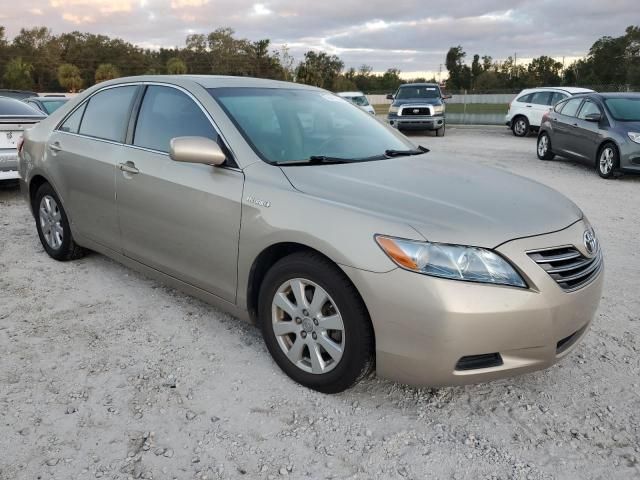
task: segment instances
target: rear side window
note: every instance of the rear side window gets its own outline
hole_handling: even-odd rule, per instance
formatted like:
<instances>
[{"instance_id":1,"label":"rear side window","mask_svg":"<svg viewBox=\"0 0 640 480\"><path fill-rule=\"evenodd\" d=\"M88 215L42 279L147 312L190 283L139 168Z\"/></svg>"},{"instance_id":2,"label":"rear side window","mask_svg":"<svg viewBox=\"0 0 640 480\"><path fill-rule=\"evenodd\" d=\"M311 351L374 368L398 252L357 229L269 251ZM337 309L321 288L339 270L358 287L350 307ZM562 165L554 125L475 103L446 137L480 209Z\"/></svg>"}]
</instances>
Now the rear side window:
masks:
<instances>
[{"instance_id":1,"label":"rear side window","mask_svg":"<svg viewBox=\"0 0 640 480\"><path fill-rule=\"evenodd\" d=\"M124 86L122 87L110 88L97 93L90 98L85 109L84 115L78 133L89 136L119 142L124 142L133 100L138 87L136 86Z\"/></svg>"},{"instance_id":2,"label":"rear side window","mask_svg":"<svg viewBox=\"0 0 640 480\"><path fill-rule=\"evenodd\" d=\"M63 123L60 127L59 130L70 133L78 133L80 124L86 105L86 103L84 103L71 114Z\"/></svg>"},{"instance_id":3,"label":"rear side window","mask_svg":"<svg viewBox=\"0 0 640 480\"><path fill-rule=\"evenodd\" d=\"M575 98L567 101L562 109L561 114L568 116L575 117L579 107L583 99L581 98Z\"/></svg>"},{"instance_id":4,"label":"rear side window","mask_svg":"<svg viewBox=\"0 0 640 480\"><path fill-rule=\"evenodd\" d=\"M567 102L566 101L562 101L555 105L554 110L557 113L561 113L562 109L563 109Z\"/></svg>"},{"instance_id":5,"label":"rear side window","mask_svg":"<svg viewBox=\"0 0 640 480\"><path fill-rule=\"evenodd\" d=\"M543 92L538 92L534 93L529 101L529 103L531 103L541 105L549 105L550 98L551 94L551 92L545 91L541 91Z\"/></svg>"},{"instance_id":6,"label":"rear side window","mask_svg":"<svg viewBox=\"0 0 640 480\"><path fill-rule=\"evenodd\" d=\"M595 113L600 114L601 112L599 107L593 101L589 100L585 100L585 102L582 107L578 116L578 118L583 119L585 119L587 115Z\"/></svg>"},{"instance_id":7,"label":"rear side window","mask_svg":"<svg viewBox=\"0 0 640 480\"><path fill-rule=\"evenodd\" d=\"M527 94L517 98L516 102L526 103L531 103L531 98L532 98L534 94Z\"/></svg>"},{"instance_id":8,"label":"rear side window","mask_svg":"<svg viewBox=\"0 0 640 480\"><path fill-rule=\"evenodd\" d=\"M217 134L211 123L197 104L188 96L175 88L159 86L149 86L144 96L137 121L133 143L134 145L163 152L169 152L171 138L186 136L201 136L217 141Z\"/></svg>"},{"instance_id":9,"label":"rear side window","mask_svg":"<svg viewBox=\"0 0 640 480\"><path fill-rule=\"evenodd\" d=\"M568 97L567 95L559 92L554 92L551 94L549 106L550 105L554 105Z\"/></svg>"}]
</instances>

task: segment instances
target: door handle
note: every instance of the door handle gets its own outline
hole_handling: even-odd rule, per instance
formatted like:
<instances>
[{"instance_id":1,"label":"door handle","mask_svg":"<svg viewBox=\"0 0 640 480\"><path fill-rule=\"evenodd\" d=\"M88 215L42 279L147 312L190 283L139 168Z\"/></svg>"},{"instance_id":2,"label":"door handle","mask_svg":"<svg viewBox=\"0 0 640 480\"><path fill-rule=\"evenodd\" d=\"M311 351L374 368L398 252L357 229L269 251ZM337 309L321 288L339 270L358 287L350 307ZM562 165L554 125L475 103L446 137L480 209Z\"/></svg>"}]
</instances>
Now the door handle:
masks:
<instances>
[{"instance_id":1,"label":"door handle","mask_svg":"<svg viewBox=\"0 0 640 480\"><path fill-rule=\"evenodd\" d=\"M59 142L58 141L52 142L54 143L49 144L49 149L55 152L58 152L62 150L62 147L61 147Z\"/></svg>"},{"instance_id":2,"label":"door handle","mask_svg":"<svg viewBox=\"0 0 640 480\"><path fill-rule=\"evenodd\" d=\"M126 161L128 162L118 164L118 169L124 172L130 173L131 174L135 174L139 173L139 169L136 168L134 163L130 161Z\"/></svg>"},{"instance_id":3,"label":"door handle","mask_svg":"<svg viewBox=\"0 0 640 480\"><path fill-rule=\"evenodd\" d=\"M576 123L574 123L573 126L576 127L579 125Z\"/></svg>"},{"instance_id":4,"label":"door handle","mask_svg":"<svg viewBox=\"0 0 640 480\"><path fill-rule=\"evenodd\" d=\"M526 105L526 108L532 108L532 105Z\"/></svg>"}]
</instances>

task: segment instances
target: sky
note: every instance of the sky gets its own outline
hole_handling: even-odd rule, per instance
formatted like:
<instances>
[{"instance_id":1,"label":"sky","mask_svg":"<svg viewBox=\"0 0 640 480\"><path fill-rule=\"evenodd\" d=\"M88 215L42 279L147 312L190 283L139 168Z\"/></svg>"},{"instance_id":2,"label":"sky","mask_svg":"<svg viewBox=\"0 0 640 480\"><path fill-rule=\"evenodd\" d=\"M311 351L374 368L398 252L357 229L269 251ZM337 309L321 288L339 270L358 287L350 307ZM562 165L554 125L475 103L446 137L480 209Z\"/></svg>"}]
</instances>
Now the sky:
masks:
<instances>
[{"instance_id":1,"label":"sky","mask_svg":"<svg viewBox=\"0 0 640 480\"><path fill-rule=\"evenodd\" d=\"M182 46L189 33L207 33L221 27L232 27L238 36L254 40L269 38L276 47L286 44L296 59L300 61L305 51L312 49L339 55L348 68L368 64L377 72L399 67L405 78L437 75L449 47L461 44L467 53L469 64L475 52L501 60L514 55L523 62L540 55L548 55L566 62L585 55L594 41L603 35L620 36L627 26L640 21L640 0L469 0L465 1L383 0L180 0L0 0L0 25L6 26L8 38L13 38L22 27L47 26L56 34L77 30L119 37L141 46L150 48Z\"/></svg>"}]
</instances>

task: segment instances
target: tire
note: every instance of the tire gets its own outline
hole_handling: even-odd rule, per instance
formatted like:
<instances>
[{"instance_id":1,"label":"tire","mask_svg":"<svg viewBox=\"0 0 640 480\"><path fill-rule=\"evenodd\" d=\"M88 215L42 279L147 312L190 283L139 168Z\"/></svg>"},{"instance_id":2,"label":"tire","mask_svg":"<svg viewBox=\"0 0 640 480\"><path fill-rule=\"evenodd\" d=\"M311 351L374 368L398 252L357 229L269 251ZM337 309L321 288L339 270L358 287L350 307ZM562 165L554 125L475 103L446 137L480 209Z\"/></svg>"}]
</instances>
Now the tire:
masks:
<instances>
[{"instance_id":1,"label":"tire","mask_svg":"<svg viewBox=\"0 0 640 480\"><path fill-rule=\"evenodd\" d=\"M82 257L86 254L86 250L75 243L73 239L66 213L58 196L49 183L44 183L39 188L36 193L34 200L33 208L37 231L42 245L44 249L51 258L60 261L65 261L77 259Z\"/></svg>"},{"instance_id":2,"label":"tire","mask_svg":"<svg viewBox=\"0 0 640 480\"><path fill-rule=\"evenodd\" d=\"M607 179L612 178L619 167L619 157L618 150L615 144L611 142L607 142L599 149L596 161L596 168L600 177Z\"/></svg>"},{"instance_id":3,"label":"tire","mask_svg":"<svg viewBox=\"0 0 640 480\"><path fill-rule=\"evenodd\" d=\"M289 255L275 263L266 275L260 289L259 300L259 323L266 346L278 366L293 380L307 387L323 393L338 393L351 387L370 372L374 364L374 334L367 310L358 292L343 272L329 260L314 252L300 252ZM301 301L295 300L303 294L294 295L294 291L304 292L305 298ZM313 301L322 298L322 293L327 295L325 302L318 301L316 306ZM312 351L316 352L312 359Z\"/></svg>"},{"instance_id":4,"label":"tire","mask_svg":"<svg viewBox=\"0 0 640 480\"><path fill-rule=\"evenodd\" d=\"M512 121L512 131L515 136L520 137L524 137L528 135L530 131L530 127L528 119L524 116L516 116Z\"/></svg>"},{"instance_id":5,"label":"tire","mask_svg":"<svg viewBox=\"0 0 640 480\"><path fill-rule=\"evenodd\" d=\"M552 160L556 157L551 148L551 141L549 135L545 132L541 132L538 137L537 144L537 155L540 160L544 160L547 161Z\"/></svg>"},{"instance_id":6,"label":"tire","mask_svg":"<svg viewBox=\"0 0 640 480\"><path fill-rule=\"evenodd\" d=\"M436 129L436 135L437 137L441 137L445 136L445 133L446 125L442 124L444 125L438 129Z\"/></svg>"}]
</instances>

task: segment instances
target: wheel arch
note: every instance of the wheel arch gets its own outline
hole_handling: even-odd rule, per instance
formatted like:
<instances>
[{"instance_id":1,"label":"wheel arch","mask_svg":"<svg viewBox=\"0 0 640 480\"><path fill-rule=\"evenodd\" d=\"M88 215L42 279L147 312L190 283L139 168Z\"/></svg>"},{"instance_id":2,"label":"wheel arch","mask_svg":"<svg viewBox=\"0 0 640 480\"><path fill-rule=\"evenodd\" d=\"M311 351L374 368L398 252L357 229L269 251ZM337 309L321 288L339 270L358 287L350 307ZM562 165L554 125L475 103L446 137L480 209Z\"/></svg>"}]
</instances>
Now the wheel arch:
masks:
<instances>
[{"instance_id":1,"label":"wheel arch","mask_svg":"<svg viewBox=\"0 0 640 480\"><path fill-rule=\"evenodd\" d=\"M46 178L43 175L37 174L30 179L28 186L29 203L32 214L35 215L37 210L34 204L35 200L35 196L38 190L43 184L48 183L51 185L51 182Z\"/></svg>"},{"instance_id":2,"label":"wheel arch","mask_svg":"<svg viewBox=\"0 0 640 480\"><path fill-rule=\"evenodd\" d=\"M253 262L250 269L246 289L246 305L249 316L252 323L257 324L258 314L258 299L261 284L270 268L278 261L283 258L294 253L301 252L312 252L323 257L334 265L344 273L338 263L322 252L305 244L294 242L280 242L271 245L263 249ZM362 296L347 274L344 275L353 286L363 304L369 318L374 336L375 343L375 333L367 306Z\"/></svg>"},{"instance_id":3,"label":"wheel arch","mask_svg":"<svg viewBox=\"0 0 640 480\"><path fill-rule=\"evenodd\" d=\"M600 155L602 151L602 150L606 144L612 144L615 149L618 156L618 160L620 157L620 149L617 143L614 139L610 138L606 138L600 142L596 150L596 154L594 160L594 164L597 169Z\"/></svg>"}]
</instances>

